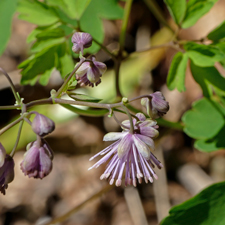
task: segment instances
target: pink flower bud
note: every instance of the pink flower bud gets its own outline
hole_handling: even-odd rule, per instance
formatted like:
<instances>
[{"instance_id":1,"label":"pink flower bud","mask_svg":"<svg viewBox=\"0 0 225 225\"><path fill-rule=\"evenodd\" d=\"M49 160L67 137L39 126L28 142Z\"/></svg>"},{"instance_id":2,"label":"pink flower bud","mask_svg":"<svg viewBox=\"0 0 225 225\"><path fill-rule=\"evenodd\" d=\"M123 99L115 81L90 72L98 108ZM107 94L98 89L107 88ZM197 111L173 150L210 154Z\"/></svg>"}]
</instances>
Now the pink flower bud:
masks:
<instances>
[{"instance_id":1,"label":"pink flower bud","mask_svg":"<svg viewBox=\"0 0 225 225\"><path fill-rule=\"evenodd\" d=\"M107 68L105 64L101 62L96 61L94 56L91 57L92 62L84 62L79 68L76 73L76 77L78 81L78 82L81 86L85 86L83 85L94 87L94 83L96 86L101 83L101 79L100 78Z\"/></svg>"},{"instance_id":2,"label":"pink flower bud","mask_svg":"<svg viewBox=\"0 0 225 225\"><path fill-rule=\"evenodd\" d=\"M55 129L55 125L53 121L47 117L41 114L37 113L36 114L36 115L32 123L32 128L34 132L40 136L42 136L42 137L50 133Z\"/></svg>"},{"instance_id":3,"label":"pink flower bud","mask_svg":"<svg viewBox=\"0 0 225 225\"><path fill-rule=\"evenodd\" d=\"M147 110L147 114L153 119L155 119L159 117L161 117L168 112L169 108L169 104L165 99L165 98L162 93L158 91L159 92L154 92L154 93L149 95L149 98L142 98L141 103L146 109Z\"/></svg>"},{"instance_id":4,"label":"pink flower bud","mask_svg":"<svg viewBox=\"0 0 225 225\"><path fill-rule=\"evenodd\" d=\"M36 141L32 143L28 144L27 150L25 154L24 153L24 158L20 165L22 170L24 174L29 176L30 177L39 178L41 179L48 175L51 172L52 166L53 153L51 149L47 143L43 139L40 144Z\"/></svg>"},{"instance_id":5,"label":"pink flower bud","mask_svg":"<svg viewBox=\"0 0 225 225\"><path fill-rule=\"evenodd\" d=\"M81 32L77 32L73 34L72 39L73 46L72 49L73 52L78 53L81 51L81 52L83 56L83 49L85 48L89 48L92 44L92 38L90 34L88 33Z\"/></svg>"}]
</instances>

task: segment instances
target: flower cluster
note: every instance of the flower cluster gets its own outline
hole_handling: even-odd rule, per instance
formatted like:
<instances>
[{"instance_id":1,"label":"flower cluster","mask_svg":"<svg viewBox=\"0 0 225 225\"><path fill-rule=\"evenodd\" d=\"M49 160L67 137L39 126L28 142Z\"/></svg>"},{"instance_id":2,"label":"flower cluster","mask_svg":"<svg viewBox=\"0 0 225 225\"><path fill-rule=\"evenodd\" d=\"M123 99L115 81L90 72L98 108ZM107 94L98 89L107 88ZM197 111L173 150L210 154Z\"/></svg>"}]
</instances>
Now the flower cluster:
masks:
<instances>
[{"instance_id":1,"label":"flower cluster","mask_svg":"<svg viewBox=\"0 0 225 225\"><path fill-rule=\"evenodd\" d=\"M116 186L120 186L122 182L123 173L125 177L125 185L130 185L137 186L137 181L141 183L143 178L146 183L153 182L153 178L158 179L154 169L156 165L160 170L163 166L159 160L153 155L154 147L154 139L159 135L157 122L153 119L163 116L169 109L169 105L160 91L152 94L135 98L132 101L142 98L141 104L145 107L150 118L147 119L144 114L138 113L132 118L127 108L126 113L130 119L122 122L121 127L123 132L113 132L109 133L104 136L104 141L115 141L115 142L95 155L89 160L92 160L98 156L105 155L89 169L96 168L108 161L110 161L100 179L108 179L111 185L115 182ZM52 169L53 152L45 140L44 137L50 133L55 129L55 125L53 121L47 117L36 112L27 112L27 106L23 104L20 121L25 120L30 124L33 131L36 135L37 139L27 145L26 152L20 166L23 173L29 177L42 179L50 173ZM102 75L107 69L104 63L96 61L95 56L83 57L83 49L91 46L92 42L92 37L89 33L76 32L72 37L73 51L80 54L80 62L66 80L59 90L51 95L52 102L60 103L64 101L58 98L65 90L71 78L75 74L78 83L82 86L98 86L101 82ZM14 163L13 158L18 142L17 142L9 156L0 142L0 192L4 195L9 183L13 181L14 177ZM112 109L110 104L103 104L88 102L87 106L99 108L103 108ZM125 101L113 104L113 108L124 106L129 102L127 98ZM31 114L36 114L32 122L29 119ZM22 103L17 95L15 95L18 103ZM79 105L85 105L85 100ZM19 138L21 129L19 129ZM77 104L77 100L73 103Z\"/></svg>"},{"instance_id":2,"label":"flower cluster","mask_svg":"<svg viewBox=\"0 0 225 225\"><path fill-rule=\"evenodd\" d=\"M105 155L97 162L91 167L88 169L96 168L107 161L111 158L104 173L101 175L100 179L105 179L109 178L109 183L112 185L116 179L116 185L119 186L122 184L122 177L125 170L125 185L132 185L136 186L136 177L140 184L143 177L146 183L149 181L153 183L153 176L156 180L158 178L153 169L155 164L159 169L163 167L160 161L156 158L152 152L154 149L154 140L158 135L157 127L157 122L147 118L141 113L136 114L137 119L133 119L134 133L130 133L130 122L127 120L122 123L122 127L123 131L120 133L116 132L112 132L105 135L103 141L117 141L112 144L91 158L90 161L100 155Z\"/></svg>"},{"instance_id":3,"label":"flower cluster","mask_svg":"<svg viewBox=\"0 0 225 225\"><path fill-rule=\"evenodd\" d=\"M20 165L22 172L30 177L39 178L41 179L48 175L51 171L52 167L53 152L47 143L43 138L45 136L50 133L54 130L55 126L54 122L45 116L36 112L35 113L36 115L31 125L33 130L37 135L37 140L28 144L26 153L24 154L24 158ZM7 154L5 149L0 142L0 192L5 195L5 191L8 187L8 183L12 182L14 178L14 161L12 156Z\"/></svg>"}]
</instances>

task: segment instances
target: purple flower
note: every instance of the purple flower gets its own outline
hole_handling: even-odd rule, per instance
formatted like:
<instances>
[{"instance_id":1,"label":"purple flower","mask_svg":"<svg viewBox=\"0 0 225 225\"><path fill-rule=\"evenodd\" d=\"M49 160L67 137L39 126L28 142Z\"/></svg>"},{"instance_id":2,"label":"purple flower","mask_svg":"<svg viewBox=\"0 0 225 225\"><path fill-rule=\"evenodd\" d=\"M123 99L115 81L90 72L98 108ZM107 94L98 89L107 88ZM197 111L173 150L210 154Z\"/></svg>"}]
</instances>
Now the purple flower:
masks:
<instances>
[{"instance_id":1,"label":"purple flower","mask_svg":"<svg viewBox=\"0 0 225 225\"><path fill-rule=\"evenodd\" d=\"M153 154L154 153L150 152L154 150L154 143L153 139L158 136L157 126L155 121L148 119L146 119L144 115L140 113L135 115L138 117L139 121L135 119L133 120L134 128L134 132L132 135L129 131L130 124L129 121L125 121L121 124L127 128L123 128L123 132L112 132L105 135L103 140L106 141L115 141L115 142L91 158L90 161L100 155L104 155L100 160L88 169L96 168L110 159L110 160L105 171L101 176L100 179L105 179L109 178L109 182L112 186L116 178L116 186L120 186L122 182L122 177L125 170L125 185L130 185L131 183L136 187L136 177L140 184L143 177L146 183L148 183L148 181L153 182L153 176L156 180L158 178L153 169L155 164L160 170L163 166Z\"/></svg>"},{"instance_id":2,"label":"purple flower","mask_svg":"<svg viewBox=\"0 0 225 225\"><path fill-rule=\"evenodd\" d=\"M55 125L53 121L47 117L41 114L37 113L36 114L36 115L32 123L32 128L34 132L40 136L42 136L42 137L50 133L55 129Z\"/></svg>"},{"instance_id":3,"label":"purple flower","mask_svg":"<svg viewBox=\"0 0 225 225\"><path fill-rule=\"evenodd\" d=\"M88 33L81 32L77 32L73 34L72 39L73 40L71 40L73 44L72 51L79 54L80 50L83 56L83 49L85 48L89 48L92 44L92 38L90 34Z\"/></svg>"},{"instance_id":4,"label":"purple flower","mask_svg":"<svg viewBox=\"0 0 225 225\"><path fill-rule=\"evenodd\" d=\"M33 142L27 145L27 151L24 155L24 158L20 165L22 170L24 174L29 176L30 177L39 178L41 179L48 175L51 172L52 166L53 153L47 142L42 139L40 142L38 141Z\"/></svg>"},{"instance_id":5,"label":"purple flower","mask_svg":"<svg viewBox=\"0 0 225 225\"><path fill-rule=\"evenodd\" d=\"M4 163L0 168L0 192L4 195L5 195L5 191L8 187L8 183L12 182L14 178L14 162L13 158L9 155L7 154L5 157Z\"/></svg>"},{"instance_id":6,"label":"purple flower","mask_svg":"<svg viewBox=\"0 0 225 225\"><path fill-rule=\"evenodd\" d=\"M94 82L96 86L101 83L101 79L100 78L107 68L105 64L101 62L96 61L94 56L91 56L91 61L93 62L84 62L79 68L76 73L76 78L81 86L90 86L94 87Z\"/></svg>"},{"instance_id":7,"label":"purple flower","mask_svg":"<svg viewBox=\"0 0 225 225\"><path fill-rule=\"evenodd\" d=\"M165 98L162 93L158 91L159 92L154 92L154 93L149 95L150 98L142 98L141 103L144 107L146 107L148 115L153 119L160 117L161 117L168 112L169 108L169 104L165 99Z\"/></svg>"}]
</instances>

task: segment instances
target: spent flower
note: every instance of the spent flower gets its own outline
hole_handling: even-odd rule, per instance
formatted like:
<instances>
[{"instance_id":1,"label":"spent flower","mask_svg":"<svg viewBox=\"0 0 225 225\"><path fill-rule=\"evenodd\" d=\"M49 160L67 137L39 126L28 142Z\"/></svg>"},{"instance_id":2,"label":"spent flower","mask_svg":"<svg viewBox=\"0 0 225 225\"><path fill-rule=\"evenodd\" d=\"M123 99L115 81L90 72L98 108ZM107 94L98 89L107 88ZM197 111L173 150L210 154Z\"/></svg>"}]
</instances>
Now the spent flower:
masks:
<instances>
[{"instance_id":1,"label":"spent flower","mask_svg":"<svg viewBox=\"0 0 225 225\"><path fill-rule=\"evenodd\" d=\"M149 99L148 97L144 98L142 98L141 103L146 109L147 110L147 114L153 119L155 119L161 117L168 112L169 108L169 104L165 99L165 98L161 92L157 91L152 94L149 95Z\"/></svg>"},{"instance_id":2,"label":"spent flower","mask_svg":"<svg viewBox=\"0 0 225 225\"><path fill-rule=\"evenodd\" d=\"M85 62L79 67L79 68L76 73L76 78L81 86L89 86L94 87L94 83L96 86L101 83L101 79L100 78L107 68L105 64L101 62L96 61L95 57L91 55L90 60L91 61Z\"/></svg>"},{"instance_id":3,"label":"spent flower","mask_svg":"<svg viewBox=\"0 0 225 225\"><path fill-rule=\"evenodd\" d=\"M112 132L105 135L103 140L106 141L115 141L115 142L103 150L98 153L89 160L92 160L100 155L105 155L89 169L96 168L110 159L105 171L101 176L100 179L105 179L109 178L109 183L112 185L116 179L116 185L119 186L122 184L122 177L125 170L125 185L132 185L136 186L136 177L140 184L143 177L146 183L148 183L148 181L153 182L153 176L156 180L158 178L153 169L155 164L159 169L163 167L160 161L156 158L152 152L154 149L154 143L153 139L158 136L156 121L151 120L146 118L141 112L135 115L139 120L133 119L134 130L134 134L130 133L130 122L127 120L122 123L123 132Z\"/></svg>"},{"instance_id":4,"label":"spent flower","mask_svg":"<svg viewBox=\"0 0 225 225\"><path fill-rule=\"evenodd\" d=\"M42 139L33 142L27 145L27 150L25 154L24 153L24 158L20 165L22 170L24 174L29 176L30 177L39 178L41 179L48 175L51 172L52 166L53 152L47 143L47 142Z\"/></svg>"},{"instance_id":5,"label":"spent flower","mask_svg":"<svg viewBox=\"0 0 225 225\"><path fill-rule=\"evenodd\" d=\"M42 137L50 133L55 129L55 125L53 121L47 117L41 114L37 113L36 114L36 115L32 123L32 130L37 134Z\"/></svg>"},{"instance_id":6,"label":"spent flower","mask_svg":"<svg viewBox=\"0 0 225 225\"><path fill-rule=\"evenodd\" d=\"M4 163L0 168L0 192L4 195L5 195L5 191L8 187L8 183L12 182L14 178L14 161L12 157L10 155L6 154L4 161Z\"/></svg>"},{"instance_id":7,"label":"spent flower","mask_svg":"<svg viewBox=\"0 0 225 225\"><path fill-rule=\"evenodd\" d=\"M92 44L92 36L88 33L81 32L77 32L73 34L72 39L73 40L71 40L73 44L72 49L73 52L78 53L81 51L81 52L83 56L83 52L84 48L89 48Z\"/></svg>"}]
</instances>

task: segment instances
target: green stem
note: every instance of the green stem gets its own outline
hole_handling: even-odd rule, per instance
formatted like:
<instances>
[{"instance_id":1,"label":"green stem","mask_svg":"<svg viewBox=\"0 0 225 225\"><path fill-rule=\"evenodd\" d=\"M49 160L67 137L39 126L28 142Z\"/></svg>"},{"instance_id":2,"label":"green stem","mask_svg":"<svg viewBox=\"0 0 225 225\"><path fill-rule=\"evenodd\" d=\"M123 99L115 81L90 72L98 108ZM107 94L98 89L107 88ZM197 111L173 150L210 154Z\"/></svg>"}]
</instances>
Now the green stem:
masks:
<instances>
[{"instance_id":1,"label":"green stem","mask_svg":"<svg viewBox=\"0 0 225 225\"><path fill-rule=\"evenodd\" d=\"M64 89L72 77L76 72L85 60L83 60L81 59L79 63L78 63L70 74L59 89L56 93L54 97L58 98L59 97L60 97L62 93L64 90Z\"/></svg>"},{"instance_id":2,"label":"green stem","mask_svg":"<svg viewBox=\"0 0 225 225\"><path fill-rule=\"evenodd\" d=\"M14 96L18 104L20 103L20 99L17 94L15 87L10 77L6 71L2 68L0 66L0 70L5 76L8 80L10 84L10 86L12 90Z\"/></svg>"},{"instance_id":3,"label":"green stem","mask_svg":"<svg viewBox=\"0 0 225 225\"><path fill-rule=\"evenodd\" d=\"M114 188L114 186L108 185L98 192L90 197L86 200L66 213L63 215L57 218L56 218L49 222L44 225L52 225L57 223L58 224L64 221L70 217L72 215L78 211L82 208L88 203L93 200L99 197L105 193L109 191Z\"/></svg>"},{"instance_id":4,"label":"green stem","mask_svg":"<svg viewBox=\"0 0 225 225\"><path fill-rule=\"evenodd\" d=\"M0 130L0 135L1 135L9 129L18 123L22 120L23 120L23 117L20 117L14 121L6 126Z\"/></svg>"},{"instance_id":5,"label":"green stem","mask_svg":"<svg viewBox=\"0 0 225 225\"><path fill-rule=\"evenodd\" d=\"M117 57L104 46L102 44L92 37L93 41L98 45L100 46L102 50L103 50L111 57L115 60L116 58Z\"/></svg>"},{"instance_id":6,"label":"green stem","mask_svg":"<svg viewBox=\"0 0 225 225\"><path fill-rule=\"evenodd\" d=\"M36 105L42 105L49 104L53 104L53 101L51 97L47 99L36 100L31 102L30 102L26 104L27 109L28 109Z\"/></svg>"},{"instance_id":7,"label":"green stem","mask_svg":"<svg viewBox=\"0 0 225 225\"><path fill-rule=\"evenodd\" d=\"M122 105L124 106L122 106L124 110L125 110L130 122L130 133L133 134L134 133L134 129L133 120L131 115L129 111L126 106Z\"/></svg>"},{"instance_id":8,"label":"green stem","mask_svg":"<svg viewBox=\"0 0 225 225\"><path fill-rule=\"evenodd\" d=\"M17 109L21 107L20 105L10 105L8 106L0 106L0 110L4 110Z\"/></svg>"},{"instance_id":9,"label":"green stem","mask_svg":"<svg viewBox=\"0 0 225 225\"><path fill-rule=\"evenodd\" d=\"M158 5L155 1L156 0L144 0L145 4L147 5L149 9L159 22L160 22L165 26L169 28L173 33L174 31L168 23L164 17L164 15L162 11Z\"/></svg>"},{"instance_id":10,"label":"green stem","mask_svg":"<svg viewBox=\"0 0 225 225\"><path fill-rule=\"evenodd\" d=\"M127 0L125 6L123 19L122 24L120 35L119 41L120 47L120 52L123 52L125 40L126 32L129 18L132 2L132 0Z\"/></svg>"},{"instance_id":11,"label":"green stem","mask_svg":"<svg viewBox=\"0 0 225 225\"><path fill-rule=\"evenodd\" d=\"M22 121L20 121L19 129L18 132L16 141L12 151L11 150L10 156L13 157L15 153L17 147L19 143L19 141L21 134L22 128L24 121L23 119Z\"/></svg>"},{"instance_id":12,"label":"green stem","mask_svg":"<svg viewBox=\"0 0 225 225\"><path fill-rule=\"evenodd\" d=\"M119 59L114 61L115 65L115 83L116 93L116 97L119 99L117 100L121 100L122 99L122 95L120 91L119 78L119 73L122 59L121 61L120 57L119 56Z\"/></svg>"}]
</instances>

